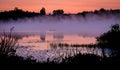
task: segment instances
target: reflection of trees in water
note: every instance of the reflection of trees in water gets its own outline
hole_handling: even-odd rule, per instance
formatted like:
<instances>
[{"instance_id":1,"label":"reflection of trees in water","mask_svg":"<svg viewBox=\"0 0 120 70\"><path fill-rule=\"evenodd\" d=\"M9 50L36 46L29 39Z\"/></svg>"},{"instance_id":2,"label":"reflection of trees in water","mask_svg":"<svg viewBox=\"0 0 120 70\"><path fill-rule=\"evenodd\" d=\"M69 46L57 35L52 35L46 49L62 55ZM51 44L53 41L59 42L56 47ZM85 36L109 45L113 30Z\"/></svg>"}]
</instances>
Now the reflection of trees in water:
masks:
<instances>
[{"instance_id":1,"label":"reflection of trees in water","mask_svg":"<svg viewBox=\"0 0 120 70\"><path fill-rule=\"evenodd\" d=\"M65 35L58 34L54 34L53 37L55 40L63 40L64 36Z\"/></svg>"},{"instance_id":2,"label":"reflection of trees in water","mask_svg":"<svg viewBox=\"0 0 120 70\"><path fill-rule=\"evenodd\" d=\"M40 34L40 40L44 42L46 37L46 36L43 32L43 34Z\"/></svg>"}]
</instances>

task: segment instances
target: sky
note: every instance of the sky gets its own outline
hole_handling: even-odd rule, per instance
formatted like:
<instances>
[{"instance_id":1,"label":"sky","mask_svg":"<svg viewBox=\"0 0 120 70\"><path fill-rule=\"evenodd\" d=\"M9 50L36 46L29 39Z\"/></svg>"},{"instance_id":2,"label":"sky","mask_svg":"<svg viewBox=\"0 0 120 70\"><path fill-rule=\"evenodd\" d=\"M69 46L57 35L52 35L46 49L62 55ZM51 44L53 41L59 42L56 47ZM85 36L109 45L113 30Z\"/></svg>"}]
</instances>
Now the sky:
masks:
<instances>
[{"instance_id":1,"label":"sky","mask_svg":"<svg viewBox=\"0 0 120 70\"><path fill-rule=\"evenodd\" d=\"M63 9L65 13L76 13L84 11L90 11L97 10L101 8L110 9L120 9L120 0L0 0L0 11L10 10L15 8L16 7L17 7L24 10L34 12L32 11L37 12L39 12L42 7L43 7L45 8L47 13L52 13L53 10L59 9Z\"/></svg>"}]
</instances>

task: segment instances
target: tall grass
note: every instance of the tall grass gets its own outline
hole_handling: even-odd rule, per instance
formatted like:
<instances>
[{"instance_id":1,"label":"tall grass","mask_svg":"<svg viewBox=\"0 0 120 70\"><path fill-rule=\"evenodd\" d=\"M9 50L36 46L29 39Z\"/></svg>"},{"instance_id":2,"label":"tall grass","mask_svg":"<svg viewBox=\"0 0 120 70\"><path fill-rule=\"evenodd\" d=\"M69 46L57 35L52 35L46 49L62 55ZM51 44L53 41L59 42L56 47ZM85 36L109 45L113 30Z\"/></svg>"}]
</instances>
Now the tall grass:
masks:
<instances>
[{"instance_id":1,"label":"tall grass","mask_svg":"<svg viewBox=\"0 0 120 70\"><path fill-rule=\"evenodd\" d=\"M13 26L10 30L10 32L6 33L8 32L3 32L3 33L0 37L0 54L5 54L9 55L10 54L14 54L16 52L15 49L12 48L17 44L18 40L17 38L16 38L12 35L14 27Z\"/></svg>"}]
</instances>

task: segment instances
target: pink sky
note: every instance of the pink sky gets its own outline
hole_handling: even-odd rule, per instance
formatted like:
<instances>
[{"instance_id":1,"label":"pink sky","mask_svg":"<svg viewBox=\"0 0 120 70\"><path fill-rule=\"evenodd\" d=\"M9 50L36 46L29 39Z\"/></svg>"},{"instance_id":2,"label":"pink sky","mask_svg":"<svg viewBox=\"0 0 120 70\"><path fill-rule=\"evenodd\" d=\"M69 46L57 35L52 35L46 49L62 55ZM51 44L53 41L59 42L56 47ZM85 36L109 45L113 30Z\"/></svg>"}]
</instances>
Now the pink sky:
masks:
<instances>
[{"instance_id":1,"label":"pink sky","mask_svg":"<svg viewBox=\"0 0 120 70\"><path fill-rule=\"evenodd\" d=\"M46 9L47 14L48 13L52 13L53 10L58 9L62 9L66 12L64 13L75 13L83 11L91 11L96 9L97 10L101 8L110 9L120 9L120 0L0 0L0 11L10 10L15 8L16 7L20 8L24 10L39 12L39 10L43 7L47 8Z\"/></svg>"}]
</instances>

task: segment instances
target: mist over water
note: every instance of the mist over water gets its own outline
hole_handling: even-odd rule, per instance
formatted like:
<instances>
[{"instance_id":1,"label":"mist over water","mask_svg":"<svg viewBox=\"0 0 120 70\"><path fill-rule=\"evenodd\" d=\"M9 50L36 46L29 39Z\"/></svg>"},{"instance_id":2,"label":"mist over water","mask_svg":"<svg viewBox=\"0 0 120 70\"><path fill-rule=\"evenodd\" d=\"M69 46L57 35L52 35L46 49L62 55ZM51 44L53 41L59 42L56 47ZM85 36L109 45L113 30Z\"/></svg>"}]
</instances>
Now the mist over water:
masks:
<instances>
[{"instance_id":1,"label":"mist over water","mask_svg":"<svg viewBox=\"0 0 120 70\"><path fill-rule=\"evenodd\" d=\"M85 16L77 15L69 15L65 16L65 15L54 16L50 15L42 16L38 16L31 18L27 18L15 20L4 21L0 21L0 32L6 32L10 31L11 28L14 27L14 32L16 32L19 34L21 34L26 33L27 35L20 38L18 42L19 44L18 48L16 49L16 53L17 55L25 57L32 56L39 61L47 61L48 57L50 61L52 61L57 58L58 59L59 57L61 61L61 59L68 56L72 56L80 53L85 54L93 54L97 55L102 56L102 53L101 48L96 48L80 47L76 48L72 47L65 47L57 49L53 48L51 48L50 44L53 43L57 43L78 44L94 44L96 43L96 39L95 37L100 35L105 32L107 32L110 28L111 25L116 24L120 24L120 15L92 15L90 14ZM108 58L111 53L110 49L106 49L105 54ZM32 33L36 35L30 35L30 33L32 34ZM30 36L27 36L28 35ZM62 58L61 57L62 55Z\"/></svg>"},{"instance_id":2,"label":"mist over water","mask_svg":"<svg viewBox=\"0 0 120 70\"><path fill-rule=\"evenodd\" d=\"M87 15L86 17L74 15L71 15L67 16L42 16L41 18L41 16L30 18L21 19L15 20L10 20L6 22L0 21L0 29L1 33L3 31L9 31L11 27L15 27L14 32L35 32L40 33L40 32L44 33L51 32L59 33L72 34L76 34L91 36L97 36L104 32L109 30L111 25L116 23L118 24L120 23L120 19L119 16L115 16L111 15L105 16L91 15Z\"/></svg>"}]
</instances>

